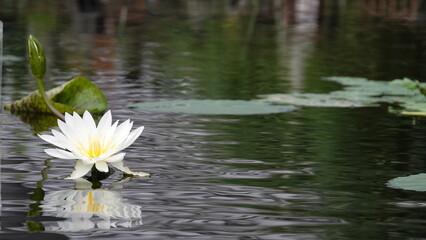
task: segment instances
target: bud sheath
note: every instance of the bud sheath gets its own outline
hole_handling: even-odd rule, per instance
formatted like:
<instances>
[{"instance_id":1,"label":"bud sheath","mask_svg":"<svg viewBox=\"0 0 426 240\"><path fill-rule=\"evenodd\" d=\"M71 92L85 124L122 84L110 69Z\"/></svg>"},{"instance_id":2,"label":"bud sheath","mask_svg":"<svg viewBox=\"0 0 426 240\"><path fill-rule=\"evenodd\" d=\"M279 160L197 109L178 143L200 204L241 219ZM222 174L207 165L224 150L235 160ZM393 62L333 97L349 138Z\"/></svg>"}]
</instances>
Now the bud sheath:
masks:
<instances>
[{"instance_id":1,"label":"bud sheath","mask_svg":"<svg viewBox=\"0 0 426 240\"><path fill-rule=\"evenodd\" d=\"M43 48L36 38L34 38L31 34L28 38L28 56L31 70L34 76L38 79L40 79L44 77L46 70L46 61L45 54Z\"/></svg>"}]
</instances>

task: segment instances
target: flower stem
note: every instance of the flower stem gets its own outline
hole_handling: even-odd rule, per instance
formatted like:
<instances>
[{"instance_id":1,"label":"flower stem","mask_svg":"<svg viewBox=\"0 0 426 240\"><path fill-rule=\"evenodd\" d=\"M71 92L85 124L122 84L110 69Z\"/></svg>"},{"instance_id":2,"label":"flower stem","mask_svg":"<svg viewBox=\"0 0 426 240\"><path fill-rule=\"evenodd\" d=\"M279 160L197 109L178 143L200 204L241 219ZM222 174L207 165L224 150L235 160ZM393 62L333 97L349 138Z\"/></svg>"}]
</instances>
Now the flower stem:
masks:
<instances>
[{"instance_id":1,"label":"flower stem","mask_svg":"<svg viewBox=\"0 0 426 240\"><path fill-rule=\"evenodd\" d=\"M43 85L42 78L37 78L37 81L39 92L41 95L47 106L53 114L57 116L57 117L63 121L65 120L65 119L64 115L60 112L52 105L50 101L47 97L46 93L45 93Z\"/></svg>"}]
</instances>

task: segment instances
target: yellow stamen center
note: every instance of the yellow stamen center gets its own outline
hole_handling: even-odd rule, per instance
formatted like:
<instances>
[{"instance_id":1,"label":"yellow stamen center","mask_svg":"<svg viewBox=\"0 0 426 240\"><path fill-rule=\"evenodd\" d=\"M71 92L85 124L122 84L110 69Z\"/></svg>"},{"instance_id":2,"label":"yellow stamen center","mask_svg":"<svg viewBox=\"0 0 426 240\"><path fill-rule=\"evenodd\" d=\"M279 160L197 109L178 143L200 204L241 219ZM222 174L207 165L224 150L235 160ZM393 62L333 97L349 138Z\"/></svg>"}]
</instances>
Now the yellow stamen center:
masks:
<instances>
[{"instance_id":1,"label":"yellow stamen center","mask_svg":"<svg viewBox=\"0 0 426 240\"><path fill-rule=\"evenodd\" d=\"M92 158L100 156L104 151L103 150L100 145L98 141L91 141L90 144L89 148L87 152L88 155Z\"/></svg>"},{"instance_id":2,"label":"yellow stamen center","mask_svg":"<svg viewBox=\"0 0 426 240\"><path fill-rule=\"evenodd\" d=\"M113 146L109 146L112 144L105 144L105 142L101 140L103 139L101 138L91 138L90 137L88 146L85 149L83 146L83 155L93 158L98 157L109 150Z\"/></svg>"}]
</instances>

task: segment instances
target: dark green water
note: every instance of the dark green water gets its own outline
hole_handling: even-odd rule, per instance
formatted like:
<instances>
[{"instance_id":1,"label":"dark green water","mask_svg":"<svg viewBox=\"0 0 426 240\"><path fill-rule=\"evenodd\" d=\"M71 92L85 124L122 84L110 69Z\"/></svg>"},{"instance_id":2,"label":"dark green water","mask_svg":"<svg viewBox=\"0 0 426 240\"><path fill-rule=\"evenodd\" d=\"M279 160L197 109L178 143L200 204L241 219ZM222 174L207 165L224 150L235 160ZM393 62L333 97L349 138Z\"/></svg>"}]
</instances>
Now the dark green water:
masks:
<instances>
[{"instance_id":1,"label":"dark green water","mask_svg":"<svg viewBox=\"0 0 426 240\"><path fill-rule=\"evenodd\" d=\"M327 76L352 76L380 80L389 80L405 77L426 81L426 34L425 7L418 1L402 1L394 8L391 3L375 8L374 1L204 1L200 0L172 1L79 1L32 1L0 0L0 20L4 23L2 105L21 98L36 88L36 83L29 73L25 56L25 41L29 34L35 35L45 46L48 62L47 88L59 85L74 76L83 75L91 79L104 91L115 120L133 119L136 126L144 125L146 129L140 138L128 149L125 161L132 169L150 172L154 176L149 179L133 179L118 190L113 190L111 184L122 177L117 172L103 182L102 189L89 193L115 202L116 210L132 209L133 218L62 215L60 210L78 205L78 194L87 195L89 190L74 190L74 182L62 179L73 170L74 161L51 159L42 150L51 146L35 136L40 126L29 126L7 112L0 112L1 162L1 194L0 239L27 239L33 237L44 239L336 239L425 239L426 194L393 189L385 185L390 178L426 172L426 120L419 118L403 117L388 113L387 106L364 108L301 108L290 113L244 116L221 116L156 113L125 108L128 103L177 99L254 99L260 94L300 92L326 92L339 89L340 85L320 80Z\"/></svg>"}]
</instances>

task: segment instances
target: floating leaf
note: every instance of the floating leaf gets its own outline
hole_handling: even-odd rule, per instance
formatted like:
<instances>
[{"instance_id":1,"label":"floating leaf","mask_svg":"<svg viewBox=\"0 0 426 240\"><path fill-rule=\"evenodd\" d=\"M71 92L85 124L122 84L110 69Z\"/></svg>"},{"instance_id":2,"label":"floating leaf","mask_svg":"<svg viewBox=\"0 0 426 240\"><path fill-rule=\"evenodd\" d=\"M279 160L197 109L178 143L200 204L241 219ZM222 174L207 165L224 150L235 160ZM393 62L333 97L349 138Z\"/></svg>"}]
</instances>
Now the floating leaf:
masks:
<instances>
[{"instance_id":1,"label":"floating leaf","mask_svg":"<svg viewBox=\"0 0 426 240\"><path fill-rule=\"evenodd\" d=\"M392 107L388 110L391 112L403 115L412 116L426 116L426 102L424 98L424 96L416 96L418 97L405 98L399 99L398 103L399 103L397 107Z\"/></svg>"},{"instance_id":2,"label":"floating leaf","mask_svg":"<svg viewBox=\"0 0 426 240\"><path fill-rule=\"evenodd\" d=\"M77 77L62 85L52 89L46 92L47 97L51 100L53 106L61 112L73 112L75 111L81 114L86 110L96 113L105 111L107 108L107 102L105 97L101 91L89 79L82 77ZM4 106L5 109L11 112L39 112L50 113L50 111L37 90L31 93L27 96L10 104Z\"/></svg>"},{"instance_id":3,"label":"floating leaf","mask_svg":"<svg viewBox=\"0 0 426 240\"><path fill-rule=\"evenodd\" d=\"M410 79L406 78L402 79L400 79L394 80L389 83L392 85L398 85L403 86L408 89L413 90L417 89L417 85L420 84L416 81L414 81Z\"/></svg>"},{"instance_id":4,"label":"floating leaf","mask_svg":"<svg viewBox=\"0 0 426 240\"><path fill-rule=\"evenodd\" d=\"M408 79L398 80L394 80L389 82L385 81L374 81L368 80L364 78L346 77L328 77L323 80L333 81L341 84L345 86L344 92L356 92L361 95L372 96L392 95L401 96L412 96L420 94L418 91L411 91L414 90L409 88L417 82Z\"/></svg>"},{"instance_id":5,"label":"floating leaf","mask_svg":"<svg viewBox=\"0 0 426 240\"><path fill-rule=\"evenodd\" d=\"M323 107L365 107L368 105L361 101L346 99L335 97L329 94L272 94L268 95L262 95L265 101L274 103L279 104L289 104L302 106Z\"/></svg>"},{"instance_id":6,"label":"floating leaf","mask_svg":"<svg viewBox=\"0 0 426 240\"><path fill-rule=\"evenodd\" d=\"M349 86L353 85L356 86L366 84L371 81L365 78L351 77L325 77L324 80L327 80L336 82L341 84L345 86Z\"/></svg>"},{"instance_id":7,"label":"floating leaf","mask_svg":"<svg viewBox=\"0 0 426 240\"><path fill-rule=\"evenodd\" d=\"M407 89L414 90L418 90L422 95L426 95L426 84L422 83L421 83L418 81L407 79L409 78L405 78L401 80L395 80L390 83L391 84L397 84L406 87Z\"/></svg>"},{"instance_id":8,"label":"floating leaf","mask_svg":"<svg viewBox=\"0 0 426 240\"><path fill-rule=\"evenodd\" d=\"M398 177L388 181L388 185L391 187L396 188L407 190L420 191L426 191L426 176L425 172L420 174L412 175L404 177Z\"/></svg>"},{"instance_id":9,"label":"floating leaf","mask_svg":"<svg viewBox=\"0 0 426 240\"><path fill-rule=\"evenodd\" d=\"M396 85L391 85L387 82L377 82L377 83L358 86L353 86L345 88L345 91L350 92L356 92L361 93L367 96L381 97L382 96L414 96L420 94L416 91L410 90L402 86Z\"/></svg>"},{"instance_id":10,"label":"floating leaf","mask_svg":"<svg viewBox=\"0 0 426 240\"><path fill-rule=\"evenodd\" d=\"M250 101L238 100L198 100L190 99L188 100L170 100L154 102L133 103L128 105L128 107L141 110L161 112L179 113L200 114L229 115L243 115L264 114L288 112L296 109L296 106L286 105L275 105L262 101L254 100Z\"/></svg>"},{"instance_id":11,"label":"floating leaf","mask_svg":"<svg viewBox=\"0 0 426 240\"><path fill-rule=\"evenodd\" d=\"M352 89L351 91L347 91L346 89L344 90L331 92L329 93L331 98L348 99L361 102L373 102L378 100L379 99L375 96L376 94L369 91L360 91L356 89Z\"/></svg>"},{"instance_id":12,"label":"floating leaf","mask_svg":"<svg viewBox=\"0 0 426 240\"><path fill-rule=\"evenodd\" d=\"M344 89L326 94L312 94L308 93L300 94L272 94L260 96L266 101L278 104L289 104L302 106L325 107L359 107L376 106L380 103L387 103L395 105L399 105L399 108L390 108L391 112L400 114L409 115L424 116L426 111L426 99L424 95L426 92L426 84L421 83L406 78L401 80L394 80L389 82L381 81L371 81L364 78L344 77L327 77L325 80L337 82L344 85Z\"/></svg>"},{"instance_id":13,"label":"floating leaf","mask_svg":"<svg viewBox=\"0 0 426 240\"><path fill-rule=\"evenodd\" d=\"M401 106L405 109L409 111L415 111L426 112L426 101L424 102L407 101L401 104Z\"/></svg>"}]
</instances>

